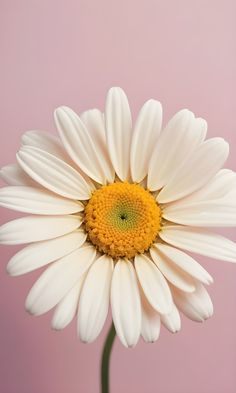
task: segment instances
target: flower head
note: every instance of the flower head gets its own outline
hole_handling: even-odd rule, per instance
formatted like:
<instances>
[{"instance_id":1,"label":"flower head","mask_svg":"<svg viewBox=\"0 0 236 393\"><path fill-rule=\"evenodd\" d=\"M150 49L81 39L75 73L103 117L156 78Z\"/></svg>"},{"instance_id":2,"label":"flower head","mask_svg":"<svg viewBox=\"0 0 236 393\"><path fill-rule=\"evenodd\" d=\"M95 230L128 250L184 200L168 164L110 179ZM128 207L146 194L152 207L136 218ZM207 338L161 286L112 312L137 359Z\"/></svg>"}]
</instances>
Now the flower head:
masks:
<instances>
[{"instance_id":1,"label":"flower head","mask_svg":"<svg viewBox=\"0 0 236 393\"><path fill-rule=\"evenodd\" d=\"M144 104L133 127L127 96L120 88L113 88L108 92L104 116L98 109L86 111L79 116L68 107L60 107L55 112L55 121L60 138L44 131L30 131L23 134L21 147L17 155L17 163L2 168L1 176L10 185L0 190L0 206L31 214L4 224L0 229L0 243L5 244L29 244L11 258L6 269L13 276L22 274L47 266L30 291L26 300L26 310L35 315L40 315L55 307L52 324L55 329L63 329L77 315L78 336L85 342L92 342L99 335L106 319L110 305L117 334L125 346L135 346L141 334L146 341L152 342L158 339L161 323L172 332L180 330L180 309L188 318L201 322L213 314L213 305L204 286L213 282L212 277L199 263L184 251L192 252L226 261L236 262L236 244L212 231L210 227L236 226L236 174L229 169L221 169L228 157L228 145L221 137L205 140L207 127L205 120L196 117L188 110L180 110L162 130L162 108L159 102L151 99Z\"/></svg>"}]
</instances>

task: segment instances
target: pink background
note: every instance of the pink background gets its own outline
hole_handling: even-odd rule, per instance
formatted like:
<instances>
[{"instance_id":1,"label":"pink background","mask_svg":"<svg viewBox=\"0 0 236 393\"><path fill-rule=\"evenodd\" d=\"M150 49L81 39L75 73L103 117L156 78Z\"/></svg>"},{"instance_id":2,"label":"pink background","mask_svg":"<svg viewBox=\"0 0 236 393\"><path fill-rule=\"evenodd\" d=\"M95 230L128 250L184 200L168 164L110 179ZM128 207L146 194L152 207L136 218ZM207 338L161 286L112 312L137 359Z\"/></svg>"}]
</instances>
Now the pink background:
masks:
<instances>
[{"instance_id":1,"label":"pink background","mask_svg":"<svg viewBox=\"0 0 236 393\"><path fill-rule=\"evenodd\" d=\"M231 143L231 154L227 166L236 169L235 126L235 71L236 67L235 44L235 1L143 0L103 0L99 1L83 0L24 0L18 1L6 0L1 2L1 63L2 71L0 76L1 96L1 166L13 161L23 131L35 128L54 130L52 115L53 109L63 103L79 111L94 107L103 108L106 91L111 85L119 85L126 90L135 115L143 100L153 97L163 102L166 119L179 109L187 107L209 121L209 136L223 136ZM215 308L214 318L203 324L194 323L183 318L182 332L173 336L163 328L158 343L146 345L141 340L135 349L127 350L116 340L111 365L112 393L232 393L236 391L236 289L236 265L203 258L198 258L215 278L215 283L210 289ZM99 357L105 335L105 331L95 343L90 345L81 344L76 337L75 323L59 334L50 330L50 314L36 318L28 316L24 310L24 299L39 272L16 278L9 278L5 272L6 262L16 252L13 247L1 247L0 301L1 313L0 338L0 393L95 393L99 391L98 372ZM5 222L17 214L1 209L1 223ZM235 230L223 230L232 239L236 239Z\"/></svg>"}]
</instances>

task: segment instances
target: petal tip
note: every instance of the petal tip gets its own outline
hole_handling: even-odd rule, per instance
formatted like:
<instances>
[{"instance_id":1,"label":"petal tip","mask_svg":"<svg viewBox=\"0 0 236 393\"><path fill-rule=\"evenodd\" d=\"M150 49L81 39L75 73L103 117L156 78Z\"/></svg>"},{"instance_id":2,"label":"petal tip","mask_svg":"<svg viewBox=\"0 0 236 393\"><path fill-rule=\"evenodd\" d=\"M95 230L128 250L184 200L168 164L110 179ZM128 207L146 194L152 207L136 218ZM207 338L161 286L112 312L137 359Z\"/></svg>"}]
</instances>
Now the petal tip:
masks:
<instances>
[{"instance_id":1,"label":"petal tip","mask_svg":"<svg viewBox=\"0 0 236 393\"><path fill-rule=\"evenodd\" d=\"M62 330L64 328L57 326L56 322L55 325L52 321L51 325L51 329L56 332L58 332Z\"/></svg>"},{"instance_id":2,"label":"petal tip","mask_svg":"<svg viewBox=\"0 0 236 393\"><path fill-rule=\"evenodd\" d=\"M33 316L37 315L36 314L34 311L32 306L27 304L25 304L25 311L29 314Z\"/></svg>"},{"instance_id":3,"label":"petal tip","mask_svg":"<svg viewBox=\"0 0 236 393\"><path fill-rule=\"evenodd\" d=\"M7 268L5 269L7 274L12 277L17 276L17 274L14 270L14 268L10 265L12 264L7 263L9 264L5 267Z\"/></svg>"},{"instance_id":4,"label":"petal tip","mask_svg":"<svg viewBox=\"0 0 236 393\"><path fill-rule=\"evenodd\" d=\"M108 90L108 94L110 93L117 92L115 91L120 92L124 93L124 90L119 86L113 86Z\"/></svg>"}]
</instances>

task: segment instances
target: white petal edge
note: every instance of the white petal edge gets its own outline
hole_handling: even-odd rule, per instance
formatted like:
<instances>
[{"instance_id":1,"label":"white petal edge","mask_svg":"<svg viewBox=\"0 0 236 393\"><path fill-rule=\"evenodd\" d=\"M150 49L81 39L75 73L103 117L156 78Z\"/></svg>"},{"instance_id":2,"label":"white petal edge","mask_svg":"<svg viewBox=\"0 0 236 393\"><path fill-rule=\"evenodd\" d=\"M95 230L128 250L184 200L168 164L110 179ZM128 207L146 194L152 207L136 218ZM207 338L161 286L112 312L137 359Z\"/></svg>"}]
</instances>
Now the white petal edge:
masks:
<instances>
[{"instance_id":1,"label":"white petal edge","mask_svg":"<svg viewBox=\"0 0 236 393\"><path fill-rule=\"evenodd\" d=\"M86 274L85 272L78 280L74 286L57 305L55 310L53 316L51 323L52 328L56 330L61 330L68 326L75 316L77 312L78 307L78 303L81 290Z\"/></svg>"},{"instance_id":2,"label":"white petal edge","mask_svg":"<svg viewBox=\"0 0 236 393\"><path fill-rule=\"evenodd\" d=\"M83 112L80 116L81 120L85 124L92 139L98 156L103 157L103 168L106 179L108 183L113 183L115 176L115 172L110 159L108 152L106 140L105 124L104 119L104 114L97 109L94 109Z\"/></svg>"},{"instance_id":3,"label":"white petal edge","mask_svg":"<svg viewBox=\"0 0 236 393\"><path fill-rule=\"evenodd\" d=\"M141 306L140 295L135 271L130 261L121 259L116 264L114 269L111 286L111 304L113 320L117 334L124 346L129 347L135 346L139 338L141 330Z\"/></svg>"},{"instance_id":4,"label":"white petal edge","mask_svg":"<svg viewBox=\"0 0 236 393\"><path fill-rule=\"evenodd\" d=\"M29 243L33 242L46 240L53 239L71 232L79 228L82 222L82 218L78 216L68 215L66 216L29 216L17 219L4 224L0 228L0 244L4 244L8 245Z\"/></svg>"},{"instance_id":5,"label":"white petal edge","mask_svg":"<svg viewBox=\"0 0 236 393\"><path fill-rule=\"evenodd\" d=\"M166 279L178 288L186 292L193 292L195 289L194 281L193 278L180 268L165 257L154 245L150 250L151 257L153 261L158 268Z\"/></svg>"},{"instance_id":6,"label":"white petal edge","mask_svg":"<svg viewBox=\"0 0 236 393\"><path fill-rule=\"evenodd\" d=\"M60 215L71 214L80 212L84 210L83 204L78 201L75 201L63 198L45 190L39 189L34 187L20 186L11 186L9 187L4 187L0 189L0 206L10 209L26 213L52 215Z\"/></svg>"},{"instance_id":7,"label":"white petal edge","mask_svg":"<svg viewBox=\"0 0 236 393\"><path fill-rule=\"evenodd\" d=\"M19 164L15 163L15 164L8 165L1 168L0 172L0 176L2 180L6 183L11 186L34 186L39 187L39 184L37 183L29 176L23 171L19 165Z\"/></svg>"},{"instance_id":8,"label":"white petal edge","mask_svg":"<svg viewBox=\"0 0 236 393\"><path fill-rule=\"evenodd\" d=\"M27 131L22 137L22 146L34 147L44 151L60 159L75 169L85 180L91 190L95 189L94 185L92 181L75 163L67 153L60 139L56 136L48 132L44 131L33 130L31 131Z\"/></svg>"},{"instance_id":9,"label":"white petal edge","mask_svg":"<svg viewBox=\"0 0 236 393\"><path fill-rule=\"evenodd\" d=\"M140 111L136 122L134 128L131 145L130 160L130 164L131 174L133 182L140 182L147 176L148 172L148 166L150 158L157 141L159 134L161 130L162 122L162 107L161 103L155 100L151 99L146 102L143 106Z\"/></svg>"},{"instance_id":10,"label":"white petal edge","mask_svg":"<svg viewBox=\"0 0 236 393\"><path fill-rule=\"evenodd\" d=\"M24 171L37 182L46 188L64 197L72 199L86 200L90 198L91 194L91 189L83 177L73 168L65 162L53 155L35 147L25 146L17 153L17 158L18 162Z\"/></svg>"},{"instance_id":11,"label":"white petal edge","mask_svg":"<svg viewBox=\"0 0 236 393\"><path fill-rule=\"evenodd\" d=\"M94 247L86 244L85 245L50 265L42 274L31 289L27 297L25 305L27 311L35 315L40 315L48 311L61 301L65 295L69 292L79 279L89 268L93 262L96 256L96 251Z\"/></svg>"},{"instance_id":12,"label":"white petal edge","mask_svg":"<svg viewBox=\"0 0 236 393\"><path fill-rule=\"evenodd\" d=\"M38 130L31 130L26 132L22 135L22 136L21 140L22 146L29 146L33 147L38 148L47 152L68 163L70 159L66 152L65 151L59 137L56 136L46 131Z\"/></svg>"},{"instance_id":13,"label":"white petal edge","mask_svg":"<svg viewBox=\"0 0 236 393\"><path fill-rule=\"evenodd\" d=\"M202 322L209 318L213 315L213 305L210 297L207 291L202 284L198 283L196 291L190 294L185 293L176 289L176 288L172 291L173 295L174 301L178 308L190 319L197 322Z\"/></svg>"},{"instance_id":14,"label":"white petal edge","mask_svg":"<svg viewBox=\"0 0 236 393\"><path fill-rule=\"evenodd\" d=\"M132 121L130 109L127 97L123 90L118 87L113 87L108 92L106 100L105 115L106 136L109 155L114 168L120 180L125 181L130 179L130 152L132 133Z\"/></svg>"},{"instance_id":15,"label":"white petal edge","mask_svg":"<svg viewBox=\"0 0 236 393\"><path fill-rule=\"evenodd\" d=\"M169 226L163 227L159 234L161 239L173 246L192 252L209 257L230 262L236 262L236 244L232 241L218 234L208 231L210 230L199 228L187 227L176 225Z\"/></svg>"},{"instance_id":16,"label":"white petal edge","mask_svg":"<svg viewBox=\"0 0 236 393\"><path fill-rule=\"evenodd\" d=\"M162 315L161 317L161 321L164 326L172 333L176 333L181 330L181 320L179 312L176 306L174 305L173 304L173 309L171 313L166 315Z\"/></svg>"},{"instance_id":17,"label":"white petal edge","mask_svg":"<svg viewBox=\"0 0 236 393\"><path fill-rule=\"evenodd\" d=\"M191 111L184 109L175 114L162 132L154 150L150 158L148 173L148 187L152 192L160 189L167 184L173 175L173 172L177 170L178 168L185 160L203 140L205 136L207 125L204 119L196 119Z\"/></svg>"},{"instance_id":18,"label":"white petal edge","mask_svg":"<svg viewBox=\"0 0 236 393\"><path fill-rule=\"evenodd\" d=\"M157 243L151 248L151 255L154 260L155 254L160 260L165 259L167 263L171 264L185 272L187 275L191 276L194 280L198 280L204 284L208 285L213 283L213 279L209 273L196 261L190 256L176 248L165 244ZM195 287L193 281L193 285L195 289ZM179 289L185 290L183 289L179 287ZM155 253L157 250L158 254Z\"/></svg>"},{"instance_id":19,"label":"white petal edge","mask_svg":"<svg viewBox=\"0 0 236 393\"><path fill-rule=\"evenodd\" d=\"M224 164L228 156L229 150L228 143L221 138L212 138L200 144L182 164L170 179L168 183L164 186L158 195L157 199L159 203L168 203L177 200L186 196L199 189L212 179L212 178L221 168Z\"/></svg>"},{"instance_id":20,"label":"white petal edge","mask_svg":"<svg viewBox=\"0 0 236 393\"><path fill-rule=\"evenodd\" d=\"M36 243L31 244L27 246L21 250L12 257L8 263L7 268L7 272L12 276L16 276L24 274L44 266L58 259L63 257L78 248L82 246L86 239L87 235L83 230L80 229L63 236L58 237L54 239L43 241Z\"/></svg>"},{"instance_id":21,"label":"white petal edge","mask_svg":"<svg viewBox=\"0 0 236 393\"><path fill-rule=\"evenodd\" d=\"M110 290L113 268L113 262L112 258L106 255L103 255L94 262L87 275L81 292L78 311L78 333L82 341L88 343L93 342L99 335L103 327L108 314L110 294Z\"/></svg>"},{"instance_id":22,"label":"white petal edge","mask_svg":"<svg viewBox=\"0 0 236 393\"><path fill-rule=\"evenodd\" d=\"M137 255L135 258L135 267L139 282L147 299L150 304L155 310L161 314L167 314L171 312L173 304L172 299L171 292L168 285L166 280L160 271L152 261L147 256L143 255Z\"/></svg>"},{"instance_id":23,"label":"white petal edge","mask_svg":"<svg viewBox=\"0 0 236 393\"><path fill-rule=\"evenodd\" d=\"M142 317L141 334L143 338L146 342L152 343L156 341L159 337L160 333L161 321L160 316L151 306L147 300L143 292L142 288L140 288L141 303L142 309Z\"/></svg>"},{"instance_id":24,"label":"white petal edge","mask_svg":"<svg viewBox=\"0 0 236 393\"><path fill-rule=\"evenodd\" d=\"M198 190L187 196L179 200L170 203L165 206L167 207L174 208L183 206L187 205L191 203L203 202L212 201L221 201L227 199L228 196L230 196L231 192L236 189L236 173L231 170L227 169L220 169L216 174L207 184Z\"/></svg>"},{"instance_id":25,"label":"white petal edge","mask_svg":"<svg viewBox=\"0 0 236 393\"><path fill-rule=\"evenodd\" d=\"M162 210L163 214L163 218L169 221L180 224L185 225L204 227L232 227L236 226L236 203L233 199L232 201L223 199L221 200L203 201L197 202L187 203L183 206L171 206L167 207Z\"/></svg>"},{"instance_id":26,"label":"white petal edge","mask_svg":"<svg viewBox=\"0 0 236 393\"><path fill-rule=\"evenodd\" d=\"M71 109L65 106L55 109L54 115L55 123L64 146L73 161L91 178L95 181L101 184L106 184L107 180L106 175L108 175L110 181L111 180L109 167L105 158L98 147L98 151L87 128L78 115Z\"/></svg>"}]
</instances>

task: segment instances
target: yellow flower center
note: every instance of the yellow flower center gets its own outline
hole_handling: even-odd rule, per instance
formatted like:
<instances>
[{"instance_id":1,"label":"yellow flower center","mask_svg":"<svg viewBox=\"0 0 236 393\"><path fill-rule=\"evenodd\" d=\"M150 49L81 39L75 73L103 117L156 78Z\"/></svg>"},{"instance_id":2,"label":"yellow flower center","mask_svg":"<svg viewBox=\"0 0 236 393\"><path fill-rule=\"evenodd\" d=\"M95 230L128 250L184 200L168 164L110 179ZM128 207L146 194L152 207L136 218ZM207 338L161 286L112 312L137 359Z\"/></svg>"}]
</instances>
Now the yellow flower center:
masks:
<instances>
[{"instance_id":1,"label":"yellow flower center","mask_svg":"<svg viewBox=\"0 0 236 393\"><path fill-rule=\"evenodd\" d=\"M138 254L148 250L151 245L154 241L160 229L161 212L159 207L151 193L139 185L135 184L117 182L101 188L95 191L85 208L85 227L91 242L96 246L99 251L109 255L114 258L124 257L131 258Z\"/></svg>"}]
</instances>

